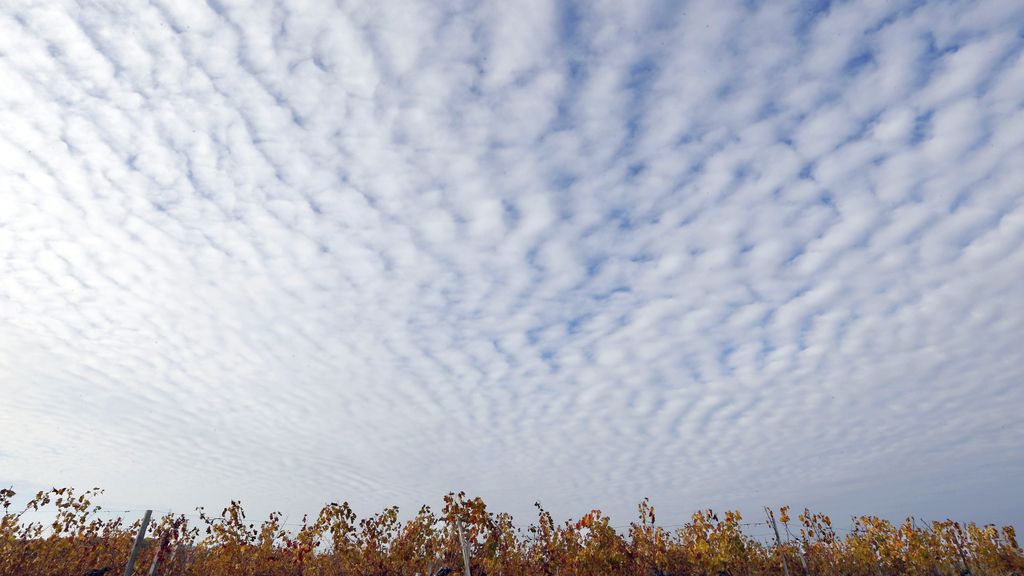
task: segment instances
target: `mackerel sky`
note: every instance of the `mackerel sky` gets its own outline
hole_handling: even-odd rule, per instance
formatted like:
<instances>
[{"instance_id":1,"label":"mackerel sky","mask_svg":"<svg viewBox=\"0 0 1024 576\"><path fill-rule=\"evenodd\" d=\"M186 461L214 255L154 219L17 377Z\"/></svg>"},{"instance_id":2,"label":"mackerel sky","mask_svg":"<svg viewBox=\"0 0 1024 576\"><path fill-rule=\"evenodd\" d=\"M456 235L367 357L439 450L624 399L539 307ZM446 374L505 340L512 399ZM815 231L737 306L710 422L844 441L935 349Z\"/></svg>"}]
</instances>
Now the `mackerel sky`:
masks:
<instances>
[{"instance_id":1,"label":"mackerel sky","mask_svg":"<svg viewBox=\"0 0 1024 576\"><path fill-rule=\"evenodd\" d=\"M48 485L103 486L108 505L181 511L238 498L258 511L314 512L323 502L347 499L364 515L395 503L407 511L461 488L528 522L537 499L563 519L598 506L623 523L649 495L666 523L680 523L696 508L793 504L833 512L1024 523L1024 1L932 2L358 1L14 0L0 3L0 483L28 492Z\"/></svg>"}]
</instances>

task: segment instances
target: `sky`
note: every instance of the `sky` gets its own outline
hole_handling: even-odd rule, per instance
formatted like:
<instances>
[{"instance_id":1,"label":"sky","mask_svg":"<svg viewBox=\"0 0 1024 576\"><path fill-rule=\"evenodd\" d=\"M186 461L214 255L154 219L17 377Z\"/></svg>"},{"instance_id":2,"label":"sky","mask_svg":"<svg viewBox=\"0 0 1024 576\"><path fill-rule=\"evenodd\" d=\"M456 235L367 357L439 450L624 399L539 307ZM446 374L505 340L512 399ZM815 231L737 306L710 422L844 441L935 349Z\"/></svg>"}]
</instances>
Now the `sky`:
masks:
<instances>
[{"instance_id":1,"label":"sky","mask_svg":"<svg viewBox=\"0 0 1024 576\"><path fill-rule=\"evenodd\" d=\"M238 499L254 511L315 512L325 502L347 500L363 516L397 504L407 513L461 489L528 523L537 500L561 519L597 508L626 524L646 495L664 523L682 523L696 508L740 508L757 520L760 505L808 507L830 513L1024 523L1024 3L1008 0L968 2L366 1L13 1L0 5L0 483L28 493L47 486L104 487L106 506L185 512Z\"/></svg>"}]
</instances>

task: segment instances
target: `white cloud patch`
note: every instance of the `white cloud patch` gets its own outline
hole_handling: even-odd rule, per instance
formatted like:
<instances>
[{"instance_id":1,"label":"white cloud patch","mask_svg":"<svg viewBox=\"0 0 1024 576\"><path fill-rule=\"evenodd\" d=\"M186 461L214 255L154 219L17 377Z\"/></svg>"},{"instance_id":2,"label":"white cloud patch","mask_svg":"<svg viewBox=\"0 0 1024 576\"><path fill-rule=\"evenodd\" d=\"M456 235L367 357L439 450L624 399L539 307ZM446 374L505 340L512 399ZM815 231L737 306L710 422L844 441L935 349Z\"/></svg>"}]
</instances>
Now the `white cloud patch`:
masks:
<instances>
[{"instance_id":1,"label":"white cloud patch","mask_svg":"<svg viewBox=\"0 0 1024 576\"><path fill-rule=\"evenodd\" d=\"M501 2L157 2L13 2L0 11L0 480L21 484L103 485L119 502L181 511L234 498L298 513L342 497L370 512L386 504L414 505L463 488L518 514L539 499L561 514L579 514L598 504L624 520L645 494L672 518L704 505L809 504L835 511L970 517L1020 522L1024 443L1024 289L1024 7L1013 2L845 3Z\"/></svg>"}]
</instances>

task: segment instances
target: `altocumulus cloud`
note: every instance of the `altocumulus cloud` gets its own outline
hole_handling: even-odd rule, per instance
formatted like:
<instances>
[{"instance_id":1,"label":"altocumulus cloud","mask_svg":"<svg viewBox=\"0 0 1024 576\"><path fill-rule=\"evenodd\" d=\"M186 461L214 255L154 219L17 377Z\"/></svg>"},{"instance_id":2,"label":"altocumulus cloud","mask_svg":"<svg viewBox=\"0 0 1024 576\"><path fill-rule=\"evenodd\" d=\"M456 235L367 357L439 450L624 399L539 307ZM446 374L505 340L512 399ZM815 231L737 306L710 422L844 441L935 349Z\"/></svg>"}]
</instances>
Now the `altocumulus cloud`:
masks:
<instances>
[{"instance_id":1,"label":"altocumulus cloud","mask_svg":"<svg viewBox=\"0 0 1024 576\"><path fill-rule=\"evenodd\" d=\"M0 10L0 483L102 485L118 503L181 510L238 497L260 509L311 511L323 501L349 498L360 512L435 501L450 488L483 495L496 507L523 514L537 498L563 516L600 506L624 522L645 494L673 520L702 505L812 504L836 512L913 513L1020 522L1023 518L1024 414L1024 4L1017 2L268 2L13 1Z\"/></svg>"}]
</instances>

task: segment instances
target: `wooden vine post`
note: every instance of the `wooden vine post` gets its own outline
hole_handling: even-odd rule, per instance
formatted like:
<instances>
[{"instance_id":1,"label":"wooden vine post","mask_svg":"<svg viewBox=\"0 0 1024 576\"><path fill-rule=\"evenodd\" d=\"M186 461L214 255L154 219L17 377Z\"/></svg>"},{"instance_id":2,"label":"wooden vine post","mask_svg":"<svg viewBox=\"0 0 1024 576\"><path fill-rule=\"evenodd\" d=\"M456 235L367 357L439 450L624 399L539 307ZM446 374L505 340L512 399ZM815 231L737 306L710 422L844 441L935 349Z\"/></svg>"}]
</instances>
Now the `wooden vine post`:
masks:
<instances>
[{"instance_id":1,"label":"wooden vine post","mask_svg":"<svg viewBox=\"0 0 1024 576\"><path fill-rule=\"evenodd\" d=\"M464 576L471 576L470 565L470 553L468 545L463 532L461 520L458 520L456 524L464 562Z\"/></svg>"},{"instance_id":2,"label":"wooden vine post","mask_svg":"<svg viewBox=\"0 0 1024 576\"><path fill-rule=\"evenodd\" d=\"M765 507L766 514L774 530L776 545L779 550L785 576L789 576L788 566L783 549L782 549L780 536L774 516L771 510L767 507Z\"/></svg>"},{"instance_id":3,"label":"wooden vine post","mask_svg":"<svg viewBox=\"0 0 1024 576\"><path fill-rule=\"evenodd\" d=\"M144 515L129 558L124 574L124 576L132 576L136 560L145 540L145 535L152 516L152 510L146 510Z\"/></svg>"}]
</instances>

